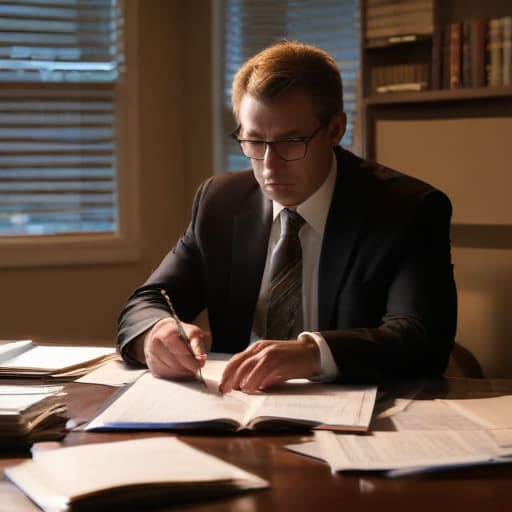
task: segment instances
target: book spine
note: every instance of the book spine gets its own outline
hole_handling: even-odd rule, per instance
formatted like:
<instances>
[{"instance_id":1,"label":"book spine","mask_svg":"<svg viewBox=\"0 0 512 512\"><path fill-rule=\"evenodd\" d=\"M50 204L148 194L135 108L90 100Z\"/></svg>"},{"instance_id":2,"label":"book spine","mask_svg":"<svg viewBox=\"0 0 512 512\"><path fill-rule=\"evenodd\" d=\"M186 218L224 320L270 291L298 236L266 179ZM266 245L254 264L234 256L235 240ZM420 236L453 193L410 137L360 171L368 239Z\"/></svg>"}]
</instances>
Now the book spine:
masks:
<instances>
[{"instance_id":1,"label":"book spine","mask_svg":"<svg viewBox=\"0 0 512 512\"><path fill-rule=\"evenodd\" d=\"M486 19L482 18L477 18L470 21L470 45L471 67L471 87L484 87L486 84L486 70L487 62L486 58L487 52L488 23Z\"/></svg>"},{"instance_id":2,"label":"book spine","mask_svg":"<svg viewBox=\"0 0 512 512\"><path fill-rule=\"evenodd\" d=\"M488 86L498 86L502 84L502 52L503 48L502 31L502 18L494 18L489 21L489 33L488 50L489 62L487 71L488 77Z\"/></svg>"},{"instance_id":3,"label":"book spine","mask_svg":"<svg viewBox=\"0 0 512 512\"><path fill-rule=\"evenodd\" d=\"M452 89L461 87L462 49L462 24L457 22L450 24L450 80L449 87Z\"/></svg>"},{"instance_id":4,"label":"book spine","mask_svg":"<svg viewBox=\"0 0 512 512\"><path fill-rule=\"evenodd\" d=\"M465 20L462 24L462 87L472 87L471 73L472 75L471 64L472 64L471 57L471 47L470 43L471 33L471 24L470 20Z\"/></svg>"},{"instance_id":5,"label":"book spine","mask_svg":"<svg viewBox=\"0 0 512 512\"><path fill-rule=\"evenodd\" d=\"M442 31L440 27L437 25L434 29L432 37L432 55L431 60L432 64L431 75L431 86L433 90L441 89L442 85L442 54L443 46Z\"/></svg>"},{"instance_id":6,"label":"book spine","mask_svg":"<svg viewBox=\"0 0 512 512\"><path fill-rule=\"evenodd\" d=\"M450 26L445 26L442 31L442 69L441 80L442 88L446 89L450 88L450 55L451 51L450 36Z\"/></svg>"},{"instance_id":7,"label":"book spine","mask_svg":"<svg viewBox=\"0 0 512 512\"><path fill-rule=\"evenodd\" d=\"M503 64L502 81L503 85L512 85L512 16L507 16L502 19L503 50Z\"/></svg>"}]
</instances>

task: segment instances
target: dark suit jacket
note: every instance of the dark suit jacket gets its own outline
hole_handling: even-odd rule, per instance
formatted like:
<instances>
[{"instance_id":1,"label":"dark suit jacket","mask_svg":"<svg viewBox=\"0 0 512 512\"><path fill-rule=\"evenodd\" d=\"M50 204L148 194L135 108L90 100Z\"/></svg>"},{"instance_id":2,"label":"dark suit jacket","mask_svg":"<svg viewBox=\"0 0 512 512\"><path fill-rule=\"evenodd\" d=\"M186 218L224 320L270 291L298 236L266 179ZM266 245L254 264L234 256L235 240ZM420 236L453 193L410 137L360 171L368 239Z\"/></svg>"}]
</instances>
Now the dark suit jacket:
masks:
<instances>
[{"instance_id":1,"label":"dark suit jacket","mask_svg":"<svg viewBox=\"0 0 512 512\"><path fill-rule=\"evenodd\" d=\"M456 322L456 294L451 262L449 233L451 206L447 196L425 183L382 166L362 160L346 150L337 147L338 176L325 228L319 267L319 330L329 345L344 381L373 381L379 378L434 376L444 373L453 344ZM213 340L212 350L231 353L241 351L248 346L272 221L272 202L263 196L250 170L210 178L200 186L194 202L191 222L186 232L145 284L130 298L119 319L119 344L122 352L129 342L168 313L158 289L165 287L179 316L186 322L192 322L198 313L207 307Z\"/></svg>"}]
</instances>

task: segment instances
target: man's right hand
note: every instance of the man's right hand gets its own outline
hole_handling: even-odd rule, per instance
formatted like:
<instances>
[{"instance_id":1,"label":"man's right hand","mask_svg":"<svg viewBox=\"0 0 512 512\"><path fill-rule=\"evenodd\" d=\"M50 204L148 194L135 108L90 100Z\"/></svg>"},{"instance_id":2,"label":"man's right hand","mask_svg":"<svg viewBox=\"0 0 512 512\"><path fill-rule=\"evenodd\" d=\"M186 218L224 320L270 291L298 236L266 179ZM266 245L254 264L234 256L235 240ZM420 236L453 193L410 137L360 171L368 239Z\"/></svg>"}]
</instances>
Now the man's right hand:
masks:
<instances>
[{"instance_id":1,"label":"man's right hand","mask_svg":"<svg viewBox=\"0 0 512 512\"><path fill-rule=\"evenodd\" d=\"M176 321L169 317L159 321L148 331L133 342L133 349L132 353L138 361L147 365L152 374L158 377L173 379L187 379L195 376L199 368L204 366L211 343L210 335L197 326L192 324L182 323L184 330L189 338L193 353L192 354L184 341L180 337Z\"/></svg>"}]
</instances>

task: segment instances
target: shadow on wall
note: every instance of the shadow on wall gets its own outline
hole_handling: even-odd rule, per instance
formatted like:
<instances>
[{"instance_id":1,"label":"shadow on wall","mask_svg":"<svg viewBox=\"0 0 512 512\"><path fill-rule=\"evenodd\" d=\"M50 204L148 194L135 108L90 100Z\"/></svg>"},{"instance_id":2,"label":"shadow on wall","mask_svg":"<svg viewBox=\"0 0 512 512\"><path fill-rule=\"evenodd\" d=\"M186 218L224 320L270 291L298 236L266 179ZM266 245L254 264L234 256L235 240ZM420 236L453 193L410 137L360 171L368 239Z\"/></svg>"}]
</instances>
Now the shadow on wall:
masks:
<instances>
[{"instance_id":1,"label":"shadow on wall","mask_svg":"<svg viewBox=\"0 0 512 512\"><path fill-rule=\"evenodd\" d=\"M453 250L453 256L459 300L459 306L457 339L462 346L474 354L480 365L486 378L512 378L512 250L507 248L471 247L460 247L457 243Z\"/></svg>"}]
</instances>

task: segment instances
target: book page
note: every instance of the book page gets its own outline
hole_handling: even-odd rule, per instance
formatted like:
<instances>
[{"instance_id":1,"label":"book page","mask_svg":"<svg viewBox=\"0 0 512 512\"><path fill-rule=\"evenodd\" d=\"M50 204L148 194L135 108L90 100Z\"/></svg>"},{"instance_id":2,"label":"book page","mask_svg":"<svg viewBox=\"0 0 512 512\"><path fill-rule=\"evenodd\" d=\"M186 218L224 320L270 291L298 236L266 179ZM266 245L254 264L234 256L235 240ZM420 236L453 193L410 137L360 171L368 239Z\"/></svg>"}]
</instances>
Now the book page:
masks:
<instances>
[{"instance_id":1,"label":"book page","mask_svg":"<svg viewBox=\"0 0 512 512\"><path fill-rule=\"evenodd\" d=\"M447 405L462 415L469 420L474 422L485 428L496 429L512 429L512 395L505 395L496 397L473 399L460 399L454 400L448 399L439 401Z\"/></svg>"},{"instance_id":2,"label":"book page","mask_svg":"<svg viewBox=\"0 0 512 512\"><path fill-rule=\"evenodd\" d=\"M306 380L294 380L272 389L267 393L261 393L259 397L263 397L259 406L253 413L253 419L265 419L269 418L298 420L307 424L344 427L357 429L366 428L369 424L376 396L377 388L373 386L343 386L317 383Z\"/></svg>"},{"instance_id":3,"label":"book page","mask_svg":"<svg viewBox=\"0 0 512 512\"><path fill-rule=\"evenodd\" d=\"M201 424L217 420L230 420L234 424L238 425L242 419L251 397L239 392L235 392L223 396L217 389L218 383L206 379L208 387L196 381L174 381L156 378L147 372L128 388L87 426L85 430L91 430L99 428L148 428L185 426L189 424Z\"/></svg>"},{"instance_id":4,"label":"book page","mask_svg":"<svg viewBox=\"0 0 512 512\"><path fill-rule=\"evenodd\" d=\"M329 463L333 471L356 470L385 470L409 467L440 467L444 465L464 464L481 461L489 461L507 453L498 447L490 435L484 431L443 431L375 432L370 435L337 435L332 432L315 432L315 439L319 444L323 459ZM512 448L508 452L512 455Z\"/></svg>"}]
</instances>

